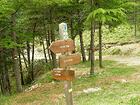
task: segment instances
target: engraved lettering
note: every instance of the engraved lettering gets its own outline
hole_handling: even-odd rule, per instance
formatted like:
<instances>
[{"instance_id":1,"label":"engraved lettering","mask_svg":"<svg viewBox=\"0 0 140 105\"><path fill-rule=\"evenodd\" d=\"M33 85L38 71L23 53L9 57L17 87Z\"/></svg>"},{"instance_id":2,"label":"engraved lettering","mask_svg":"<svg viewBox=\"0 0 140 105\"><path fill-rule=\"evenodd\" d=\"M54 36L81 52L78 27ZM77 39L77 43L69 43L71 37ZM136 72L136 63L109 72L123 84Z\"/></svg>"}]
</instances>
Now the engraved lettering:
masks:
<instances>
[{"instance_id":1,"label":"engraved lettering","mask_svg":"<svg viewBox=\"0 0 140 105\"><path fill-rule=\"evenodd\" d=\"M64 45L66 46L60 46L61 50L63 48L69 48L71 46L67 45Z\"/></svg>"},{"instance_id":2,"label":"engraved lettering","mask_svg":"<svg viewBox=\"0 0 140 105\"><path fill-rule=\"evenodd\" d=\"M57 70L58 71L53 71L56 73L61 73L61 71Z\"/></svg>"},{"instance_id":3,"label":"engraved lettering","mask_svg":"<svg viewBox=\"0 0 140 105\"><path fill-rule=\"evenodd\" d=\"M61 74L55 74L55 76L61 76Z\"/></svg>"},{"instance_id":4,"label":"engraved lettering","mask_svg":"<svg viewBox=\"0 0 140 105\"><path fill-rule=\"evenodd\" d=\"M69 60L64 60L64 63L71 62L74 60L72 59L67 59Z\"/></svg>"}]
</instances>

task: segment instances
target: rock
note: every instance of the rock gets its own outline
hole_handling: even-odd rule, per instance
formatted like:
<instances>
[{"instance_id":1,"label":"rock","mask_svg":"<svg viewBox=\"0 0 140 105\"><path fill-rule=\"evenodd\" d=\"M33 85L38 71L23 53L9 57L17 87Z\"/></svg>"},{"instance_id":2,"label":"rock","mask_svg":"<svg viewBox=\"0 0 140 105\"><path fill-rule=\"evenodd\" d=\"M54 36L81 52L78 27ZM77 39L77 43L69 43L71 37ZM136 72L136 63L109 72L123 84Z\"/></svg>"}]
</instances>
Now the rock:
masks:
<instances>
[{"instance_id":1,"label":"rock","mask_svg":"<svg viewBox=\"0 0 140 105\"><path fill-rule=\"evenodd\" d=\"M88 94L89 93L93 93L101 90L101 88L97 87L96 88L92 88L84 89L83 92Z\"/></svg>"},{"instance_id":2,"label":"rock","mask_svg":"<svg viewBox=\"0 0 140 105\"><path fill-rule=\"evenodd\" d=\"M127 83L128 81L124 79L123 80L122 78L121 83Z\"/></svg>"},{"instance_id":3,"label":"rock","mask_svg":"<svg viewBox=\"0 0 140 105\"><path fill-rule=\"evenodd\" d=\"M33 85L27 89L26 88L25 92L29 92L41 86L41 84L37 84Z\"/></svg>"}]
</instances>

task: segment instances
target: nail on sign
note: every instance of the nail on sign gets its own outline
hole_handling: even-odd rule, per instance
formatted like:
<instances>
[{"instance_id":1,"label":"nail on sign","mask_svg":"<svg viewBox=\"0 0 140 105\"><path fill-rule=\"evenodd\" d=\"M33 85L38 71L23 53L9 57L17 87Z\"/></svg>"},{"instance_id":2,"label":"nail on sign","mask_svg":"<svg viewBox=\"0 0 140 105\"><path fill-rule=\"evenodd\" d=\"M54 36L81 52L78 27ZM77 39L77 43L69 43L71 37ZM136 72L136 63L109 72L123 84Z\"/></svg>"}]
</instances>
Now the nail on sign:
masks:
<instances>
[{"instance_id":1,"label":"nail on sign","mask_svg":"<svg viewBox=\"0 0 140 105\"><path fill-rule=\"evenodd\" d=\"M56 41L51 44L49 49L54 53L62 53L67 52L74 51L75 48L74 41L70 39L66 40L60 40Z\"/></svg>"},{"instance_id":2,"label":"nail on sign","mask_svg":"<svg viewBox=\"0 0 140 105\"><path fill-rule=\"evenodd\" d=\"M53 78L57 80L65 80L70 81L74 79L75 73L73 70L66 70L62 69L64 70L58 70L57 68L53 70L52 73Z\"/></svg>"},{"instance_id":3,"label":"nail on sign","mask_svg":"<svg viewBox=\"0 0 140 105\"><path fill-rule=\"evenodd\" d=\"M81 55L79 54L71 54L73 55L65 56L61 56L59 59L59 64L61 68L64 68L71 65L78 64L80 63L81 59Z\"/></svg>"}]
</instances>

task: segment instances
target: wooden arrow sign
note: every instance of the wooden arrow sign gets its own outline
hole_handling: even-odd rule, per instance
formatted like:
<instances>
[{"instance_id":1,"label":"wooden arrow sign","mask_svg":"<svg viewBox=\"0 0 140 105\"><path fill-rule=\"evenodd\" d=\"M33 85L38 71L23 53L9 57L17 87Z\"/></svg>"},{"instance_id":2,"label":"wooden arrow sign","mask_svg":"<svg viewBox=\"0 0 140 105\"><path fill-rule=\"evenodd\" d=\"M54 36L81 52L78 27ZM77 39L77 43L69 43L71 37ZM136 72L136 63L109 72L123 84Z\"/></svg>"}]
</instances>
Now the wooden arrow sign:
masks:
<instances>
[{"instance_id":1,"label":"wooden arrow sign","mask_svg":"<svg viewBox=\"0 0 140 105\"><path fill-rule=\"evenodd\" d=\"M56 41L51 44L49 49L54 53L62 53L67 52L74 51L75 48L74 41L70 39L66 40L60 40Z\"/></svg>"},{"instance_id":2,"label":"wooden arrow sign","mask_svg":"<svg viewBox=\"0 0 140 105\"><path fill-rule=\"evenodd\" d=\"M80 63L81 59L81 55L79 54L71 54L73 55L65 56L61 56L59 59L59 64L61 68L64 68L71 65L78 64Z\"/></svg>"},{"instance_id":3,"label":"wooden arrow sign","mask_svg":"<svg viewBox=\"0 0 140 105\"><path fill-rule=\"evenodd\" d=\"M53 78L57 80L63 80L72 81L73 80L75 76L75 72L72 70L67 70L61 69L60 71L60 67L58 70L57 68L53 70L52 73Z\"/></svg>"}]
</instances>

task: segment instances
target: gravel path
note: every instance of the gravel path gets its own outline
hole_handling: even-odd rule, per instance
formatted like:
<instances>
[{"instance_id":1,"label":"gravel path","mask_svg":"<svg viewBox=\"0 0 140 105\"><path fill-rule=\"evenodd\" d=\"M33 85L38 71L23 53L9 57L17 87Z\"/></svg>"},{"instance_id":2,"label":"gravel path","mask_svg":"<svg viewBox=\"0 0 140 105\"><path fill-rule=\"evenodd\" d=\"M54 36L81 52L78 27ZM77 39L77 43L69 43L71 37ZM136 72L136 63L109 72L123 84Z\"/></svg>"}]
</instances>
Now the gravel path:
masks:
<instances>
[{"instance_id":1,"label":"gravel path","mask_svg":"<svg viewBox=\"0 0 140 105\"><path fill-rule=\"evenodd\" d=\"M103 59L106 60L111 60L116 61L120 63L127 64L129 66L135 66L133 65L137 66L140 65L140 56L104 56Z\"/></svg>"}]
</instances>

